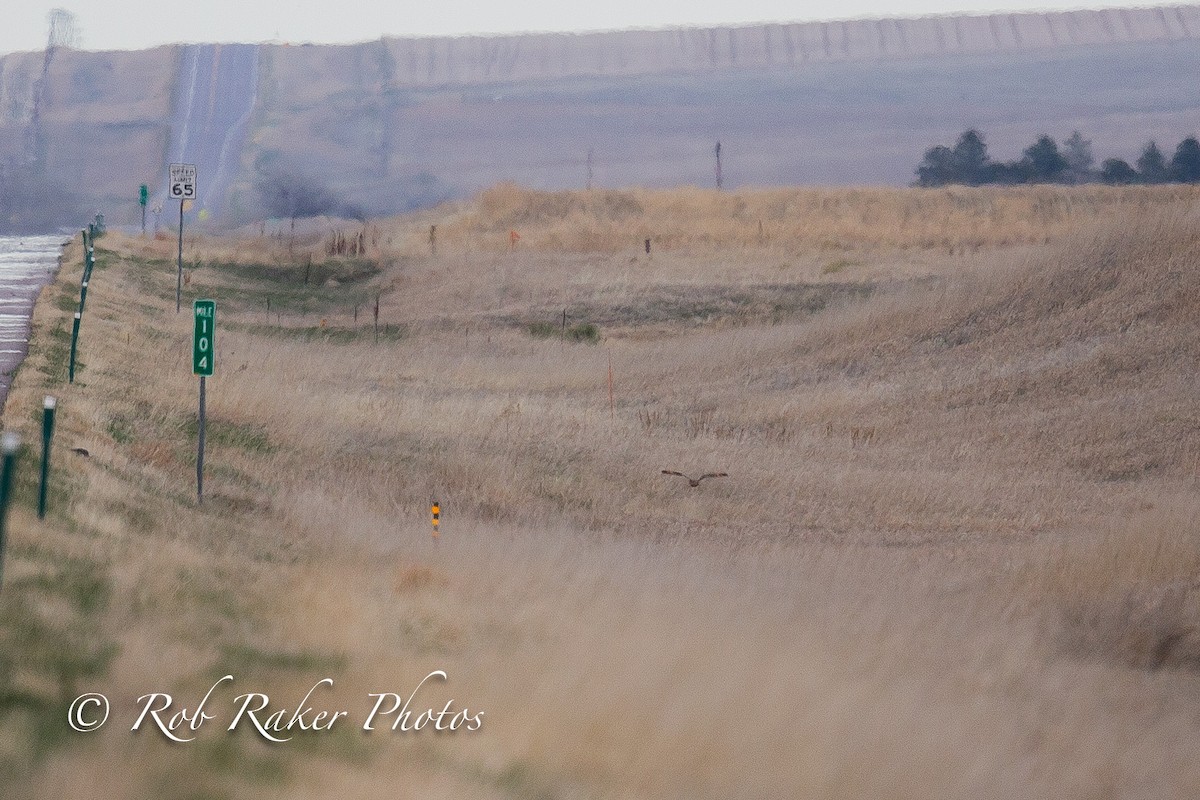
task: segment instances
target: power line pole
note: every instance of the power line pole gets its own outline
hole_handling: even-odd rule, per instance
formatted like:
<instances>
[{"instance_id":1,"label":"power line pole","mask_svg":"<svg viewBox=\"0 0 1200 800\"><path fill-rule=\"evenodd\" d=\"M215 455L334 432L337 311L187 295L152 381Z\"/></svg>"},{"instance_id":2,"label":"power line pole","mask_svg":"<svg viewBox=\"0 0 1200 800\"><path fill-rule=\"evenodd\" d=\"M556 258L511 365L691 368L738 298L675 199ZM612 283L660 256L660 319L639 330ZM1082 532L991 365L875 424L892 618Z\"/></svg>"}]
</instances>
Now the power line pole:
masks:
<instances>
[{"instance_id":1,"label":"power line pole","mask_svg":"<svg viewBox=\"0 0 1200 800\"><path fill-rule=\"evenodd\" d=\"M721 191L723 187L723 182L721 156L721 142L717 140L715 148L715 160L716 158L715 171L716 187L718 191Z\"/></svg>"},{"instance_id":2,"label":"power line pole","mask_svg":"<svg viewBox=\"0 0 1200 800\"><path fill-rule=\"evenodd\" d=\"M593 185L593 177L594 153L592 148L589 148L587 153L586 168L586 186L587 190L591 190Z\"/></svg>"}]
</instances>

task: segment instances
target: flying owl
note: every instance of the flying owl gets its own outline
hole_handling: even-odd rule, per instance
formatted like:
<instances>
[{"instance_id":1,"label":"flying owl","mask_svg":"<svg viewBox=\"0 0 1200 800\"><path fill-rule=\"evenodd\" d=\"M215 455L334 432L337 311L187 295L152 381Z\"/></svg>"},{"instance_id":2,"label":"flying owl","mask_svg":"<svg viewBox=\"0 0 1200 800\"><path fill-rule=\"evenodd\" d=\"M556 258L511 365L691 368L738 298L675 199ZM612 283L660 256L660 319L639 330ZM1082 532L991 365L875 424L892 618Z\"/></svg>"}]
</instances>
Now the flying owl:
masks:
<instances>
[{"instance_id":1,"label":"flying owl","mask_svg":"<svg viewBox=\"0 0 1200 800\"><path fill-rule=\"evenodd\" d=\"M699 477L694 478L681 472L669 470L662 470L662 474L683 477L687 479L691 487L698 487L703 480L710 478L727 477L728 473L723 472L707 473Z\"/></svg>"}]
</instances>

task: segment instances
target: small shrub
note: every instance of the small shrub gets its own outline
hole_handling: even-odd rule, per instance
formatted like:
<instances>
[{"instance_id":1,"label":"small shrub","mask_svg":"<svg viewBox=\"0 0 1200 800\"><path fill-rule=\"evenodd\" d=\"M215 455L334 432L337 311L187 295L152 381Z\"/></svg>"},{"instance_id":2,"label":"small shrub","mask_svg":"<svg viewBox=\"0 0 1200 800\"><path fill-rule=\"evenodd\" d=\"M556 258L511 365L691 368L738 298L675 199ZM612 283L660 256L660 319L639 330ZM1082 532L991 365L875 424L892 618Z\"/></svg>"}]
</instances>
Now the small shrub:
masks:
<instances>
[{"instance_id":1,"label":"small shrub","mask_svg":"<svg viewBox=\"0 0 1200 800\"><path fill-rule=\"evenodd\" d=\"M567 337L573 341L594 344L598 343L600 339L600 332L598 327L591 323L583 323L581 324L572 326L567 329Z\"/></svg>"},{"instance_id":2,"label":"small shrub","mask_svg":"<svg viewBox=\"0 0 1200 800\"><path fill-rule=\"evenodd\" d=\"M568 327L564 330L558 325L547 322L534 322L527 325L527 332L535 338L544 339L555 338L561 336L570 341L591 344L595 344L599 342L601 335L599 328L591 323L582 323Z\"/></svg>"}]
</instances>

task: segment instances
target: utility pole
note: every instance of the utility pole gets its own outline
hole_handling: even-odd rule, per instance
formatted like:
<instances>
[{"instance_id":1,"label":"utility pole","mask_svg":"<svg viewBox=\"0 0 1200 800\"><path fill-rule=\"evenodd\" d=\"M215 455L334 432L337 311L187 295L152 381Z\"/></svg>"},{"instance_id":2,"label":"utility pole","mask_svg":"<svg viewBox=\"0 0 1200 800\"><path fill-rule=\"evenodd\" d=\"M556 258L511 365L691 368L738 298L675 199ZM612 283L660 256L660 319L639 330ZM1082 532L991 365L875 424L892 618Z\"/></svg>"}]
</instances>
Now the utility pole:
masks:
<instances>
[{"instance_id":1,"label":"utility pole","mask_svg":"<svg viewBox=\"0 0 1200 800\"><path fill-rule=\"evenodd\" d=\"M715 156L716 162L715 169L716 187L718 191L721 191L723 187L723 182L721 156L721 142L717 140L715 148Z\"/></svg>"},{"instance_id":2,"label":"utility pole","mask_svg":"<svg viewBox=\"0 0 1200 800\"><path fill-rule=\"evenodd\" d=\"M587 153L586 168L586 189L590 191L593 185L594 163L594 152L592 148L589 148Z\"/></svg>"}]
</instances>

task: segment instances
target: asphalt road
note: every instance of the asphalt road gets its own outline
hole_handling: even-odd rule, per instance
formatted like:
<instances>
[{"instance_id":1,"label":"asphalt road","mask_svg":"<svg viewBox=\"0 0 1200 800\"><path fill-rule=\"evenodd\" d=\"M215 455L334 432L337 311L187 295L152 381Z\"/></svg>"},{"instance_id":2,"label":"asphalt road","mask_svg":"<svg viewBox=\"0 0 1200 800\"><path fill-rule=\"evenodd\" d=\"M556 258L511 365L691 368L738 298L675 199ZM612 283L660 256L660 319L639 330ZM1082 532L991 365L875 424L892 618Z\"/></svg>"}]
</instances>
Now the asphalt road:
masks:
<instances>
[{"instance_id":1,"label":"asphalt road","mask_svg":"<svg viewBox=\"0 0 1200 800\"><path fill-rule=\"evenodd\" d=\"M217 220L223 212L229 187L239 168L241 151L256 100L258 69L258 46L243 44L200 44L186 46L181 62L168 156L170 162L195 164L197 169L198 199L184 217L190 220ZM167 196L167 167L163 165L163 184L156 194L157 201L163 203L161 222L169 224L178 218L178 207L175 201L164 201Z\"/></svg>"},{"instance_id":2,"label":"asphalt road","mask_svg":"<svg viewBox=\"0 0 1200 800\"><path fill-rule=\"evenodd\" d=\"M48 283L56 269L64 237L60 235L29 237L0 237L0 403L5 398L11 384L13 372L27 353L33 304L42 287Z\"/></svg>"}]
</instances>

